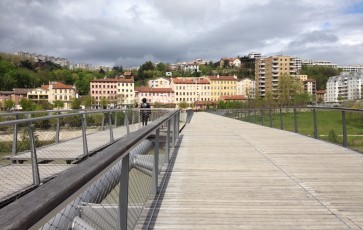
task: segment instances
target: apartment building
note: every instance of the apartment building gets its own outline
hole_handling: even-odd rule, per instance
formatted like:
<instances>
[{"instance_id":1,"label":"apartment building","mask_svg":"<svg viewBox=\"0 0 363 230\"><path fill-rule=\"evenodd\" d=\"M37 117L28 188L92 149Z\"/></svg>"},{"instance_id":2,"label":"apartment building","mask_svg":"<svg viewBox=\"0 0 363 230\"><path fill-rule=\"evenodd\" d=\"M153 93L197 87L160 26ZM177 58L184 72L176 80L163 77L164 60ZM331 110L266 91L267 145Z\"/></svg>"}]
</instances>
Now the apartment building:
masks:
<instances>
[{"instance_id":1,"label":"apartment building","mask_svg":"<svg viewBox=\"0 0 363 230\"><path fill-rule=\"evenodd\" d=\"M209 76L206 78L210 80L210 85L211 91L210 89L211 97L210 95L211 101L217 101L219 100L221 96L228 96L237 95L237 77L235 76L222 76L216 75L218 76Z\"/></svg>"},{"instance_id":2,"label":"apartment building","mask_svg":"<svg viewBox=\"0 0 363 230\"><path fill-rule=\"evenodd\" d=\"M296 68L294 58L289 56L270 56L272 57L257 58L255 62L255 70L256 88L256 92L259 97L265 97L267 92L271 92L276 98L278 87L279 77L284 75L291 76L296 76Z\"/></svg>"},{"instance_id":3,"label":"apartment building","mask_svg":"<svg viewBox=\"0 0 363 230\"><path fill-rule=\"evenodd\" d=\"M362 97L362 89L363 73L351 73L353 74L349 74L347 78L347 96L348 100L354 100L361 99Z\"/></svg>"},{"instance_id":4,"label":"apartment building","mask_svg":"<svg viewBox=\"0 0 363 230\"><path fill-rule=\"evenodd\" d=\"M241 95L247 98L251 98L249 99L255 98L255 96L256 82L253 80L248 78L244 78L244 79L238 81L237 84L237 95Z\"/></svg>"},{"instance_id":5,"label":"apartment building","mask_svg":"<svg viewBox=\"0 0 363 230\"><path fill-rule=\"evenodd\" d=\"M303 80L304 91L311 95L315 95L316 93L316 80L310 79L305 79L307 80Z\"/></svg>"},{"instance_id":6,"label":"apartment building","mask_svg":"<svg viewBox=\"0 0 363 230\"><path fill-rule=\"evenodd\" d=\"M159 78L153 79L148 81L148 87L153 88L169 88L170 86L170 80L166 78L160 77Z\"/></svg>"},{"instance_id":7,"label":"apartment building","mask_svg":"<svg viewBox=\"0 0 363 230\"><path fill-rule=\"evenodd\" d=\"M211 85L209 80L205 78L173 78L171 81L171 87L172 89L175 93L175 103L177 104L181 102L192 103L194 103L198 101L210 101L211 97Z\"/></svg>"},{"instance_id":8,"label":"apartment building","mask_svg":"<svg viewBox=\"0 0 363 230\"><path fill-rule=\"evenodd\" d=\"M262 56L261 52L250 52L247 56L249 57L247 58L254 59L261 58Z\"/></svg>"},{"instance_id":9,"label":"apartment building","mask_svg":"<svg viewBox=\"0 0 363 230\"><path fill-rule=\"evenodd\" d=\"M115 106L120 105L127 105L129 106L134 104L135 95L134 90L134 80L120 77L112 78L97 79L90 81L90 94L95 100L98 105L101 103L102 98L106 98L109 102Z\"/></svg>"},{"instance_id":10,"label":"apartment building","mask_svg":"<svg viewBox=\"0 0 363 230\"><path fill-rule=\"evenodd\" d=\"M345 100L348 98L347 91L348 86L347 83L347 79L348 75L347 74L343 74L339 76L330 77L327 82L327 88L326 90L327 98L326 102L331 102L331 103L340 101L337 99Z\"/></svg>"},{"instance_id":11,"label":"apartment building","mask_svg":"<svg viewBox=\"0 0 363 230\"><path fill-rule=\"evenodd\" d=\"M75 86L70 85L66 85L60 82L49 82L49 84L47 85L42 85L41 87L34 89L30 90L27 94L27 98L38 102L42 101L46 101L52 104L56 101L60 101L64 102L64 109L69 109L71 108L70 103L72 99L78 97Z\"/></svg>"},{"instance_id":12,"label":"apartment building","mask_svg":"<svg viewBox=\"0 0 363 230\"><path fill-rule=\"evenodd\" d=\"M363 74L363 65L350 65L348 66L341 66L337 67L340 68L344 71L342 72L348 72L357 73L362 72Z\"/></svg>"},{"instance_id":13,"label":"apartment building","mask_svg":"<svg viewBox=\"0 0 363 230\"><path fill-rule=\"evenodd\" d=\"M164 88L156 87L158 88L146 87L136 87L135 90L135 102L139 105L142 101L143 98L146 98L149 104L150 103L151 104L158 103L166 105L171 105L175 104L175 96L174 91L170 88Z\"/></svg>"}]
</instances>

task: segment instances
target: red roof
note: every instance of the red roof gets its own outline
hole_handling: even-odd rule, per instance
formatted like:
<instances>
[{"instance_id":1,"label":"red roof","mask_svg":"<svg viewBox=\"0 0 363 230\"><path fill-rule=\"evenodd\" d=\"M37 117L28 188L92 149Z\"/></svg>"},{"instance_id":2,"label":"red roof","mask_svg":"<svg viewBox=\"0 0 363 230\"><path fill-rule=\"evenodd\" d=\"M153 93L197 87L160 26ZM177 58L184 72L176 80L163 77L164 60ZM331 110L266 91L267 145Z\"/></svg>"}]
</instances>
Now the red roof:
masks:
<instances>
[{"instance_id":1,"label":"red roof","mask_svg":"<svg viewBox=\"0 0 363 230\"><path fill-rule=\"evenodd\" d=\"M209 79L201 78L197 78L199 79L193 78L174 78L171 80L175 83L173 84L209 84L211 83L207 80Z\"/></svg>"},{"instance_id":2,"label":"red roof","mask_svg":"<svg viewBox=\"0 0 363 230\"><path fill-rule=\"evenodd\" d=\"M145 92L152 93L173 93L175 92L171 89L173 88L158 88L142 87L135 87L135 92L140 92L147 93Z\"/></svg>"},{"instance_id":3,"label":"red roof","mask_svg":"<svg viewBox=\"0 0 363 230\"><path fill-rule=\"evenodd\" d=\"M132 79L116 78L105 78L101 79L96 79L91 81L91 82L104 83L119 83L117 82L124 83L134 83L134 80Z\"/></svg>"},{"instance_id":4,"label":"red roof","mask_svg":"<svg viewBox=\"0 0 363 230\"><path fill-rule=\"evenodd\" d=\"M48 85L42 85L41 88L47 90L48 90L50 85L52 85L52 88L55 89L74 89L74 86L70 85L66 85L60 82L53 82Z\"/></svg>"},{"instance_id":5,"label":"red roof","mask_svg":"<svg viewBox=\"0 0 363 230\"><path fill-rule=\"evenodd\" d=\"M231 96L222 96L221 95L220 100L226 101L224 100L246 100L246 97L242 95L233 95Z\"/></svg>"},{"instance_id":6,"label":"red roof","mask_svg":"<svg viewBox=\"0 0 363 230\"><path fill-rule=\"evenodd\" d=\"M304 80L304 82L316 82L316 80L312 79L308 79Z\"/></svg>"},{"instance_id":7,"label":"red roof","mask_svg":"<svg viewBox=\"0 0 363 230\"><path fill-rule=\"evenodd\" d=\"M237 79L233 76L208 76L208 78L212 81L222 81L220 80L227 81L237 81Z\"/></svg>"},{"instance_id":8,"label":"red roof","mask_svg":"<svg viewBox=\"0 0 363 230\"><path fill-rule=\"evenodd\" d=\"M319 94L325 94L326 91L324 90L318 90L314 93Z\"/></svg>"}]
</instances>

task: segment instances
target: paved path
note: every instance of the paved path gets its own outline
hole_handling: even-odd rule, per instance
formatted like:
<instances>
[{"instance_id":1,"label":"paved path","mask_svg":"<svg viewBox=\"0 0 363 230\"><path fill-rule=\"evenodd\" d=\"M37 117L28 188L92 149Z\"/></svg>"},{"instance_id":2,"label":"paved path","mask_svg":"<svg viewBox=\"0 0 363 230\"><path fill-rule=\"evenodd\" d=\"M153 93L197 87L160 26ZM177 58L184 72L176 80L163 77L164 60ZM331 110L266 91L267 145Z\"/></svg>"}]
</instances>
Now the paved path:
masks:
<instances>
[{"instance_id":1,"label":"paved path","mask_svg":"<svg viewBox=\"0 0 363 230\"><path fill-rule=\"evenodd\" d=\"M345 148L289 132L273 129L205 113L195 113L191 122L185 128L181 134L182 139L174 166L156 211L157 215L152 222L154 229L363 229L363 155Z\"/></svg>"}]
</instances>

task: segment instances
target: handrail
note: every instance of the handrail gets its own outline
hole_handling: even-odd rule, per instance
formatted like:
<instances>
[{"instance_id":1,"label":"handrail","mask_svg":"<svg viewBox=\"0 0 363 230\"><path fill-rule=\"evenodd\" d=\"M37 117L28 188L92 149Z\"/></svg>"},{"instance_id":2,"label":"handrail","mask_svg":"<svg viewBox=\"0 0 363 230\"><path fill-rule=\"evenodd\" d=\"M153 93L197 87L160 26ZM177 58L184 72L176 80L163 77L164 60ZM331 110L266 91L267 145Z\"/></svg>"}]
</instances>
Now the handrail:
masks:
<instances>
[{"instance_id":1,"label":"handrail","mask_svg":"<svg viewBox=\"0 0 363 230\"><path fill-rule=\"evenodd\" d=\"M121 159L128 155L130 150L136 145L147 138L153 132L161 127L164 123L169 121L179 113L179 110L174 110L144 127L132 133L108 147L103 151L79 165L68 170L51 181L41 186L18 200L17 200L0 210L0 226L4 229L27 229L32 227L54 210L59 210L66 200L73 198L75 194L79 194L81 189L91 181L104 170L114 163L116 160Z\"/></svg>"}]
</instances>

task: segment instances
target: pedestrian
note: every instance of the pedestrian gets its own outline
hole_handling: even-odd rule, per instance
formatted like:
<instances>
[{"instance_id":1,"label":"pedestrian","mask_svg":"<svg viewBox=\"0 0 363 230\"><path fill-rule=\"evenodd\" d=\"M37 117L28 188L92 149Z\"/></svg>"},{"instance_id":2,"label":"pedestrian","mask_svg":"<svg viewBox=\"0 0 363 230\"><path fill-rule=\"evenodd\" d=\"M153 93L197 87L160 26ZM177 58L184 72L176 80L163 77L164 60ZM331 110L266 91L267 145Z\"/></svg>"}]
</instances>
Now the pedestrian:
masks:
<instances>
[{"instance_id":1,"label":"pedestrian","mask_svg":"<svg viewBox=\"0 0 363 230\"><path fill-rule=\"evenodd\" d=\"M147 103L147 99L143 97L142 102L140 106L140 113L142 121L142 125L144 126L147 125L149 117L151 113L151 111L149 103Z\"/></svg>"}]
</instances>

